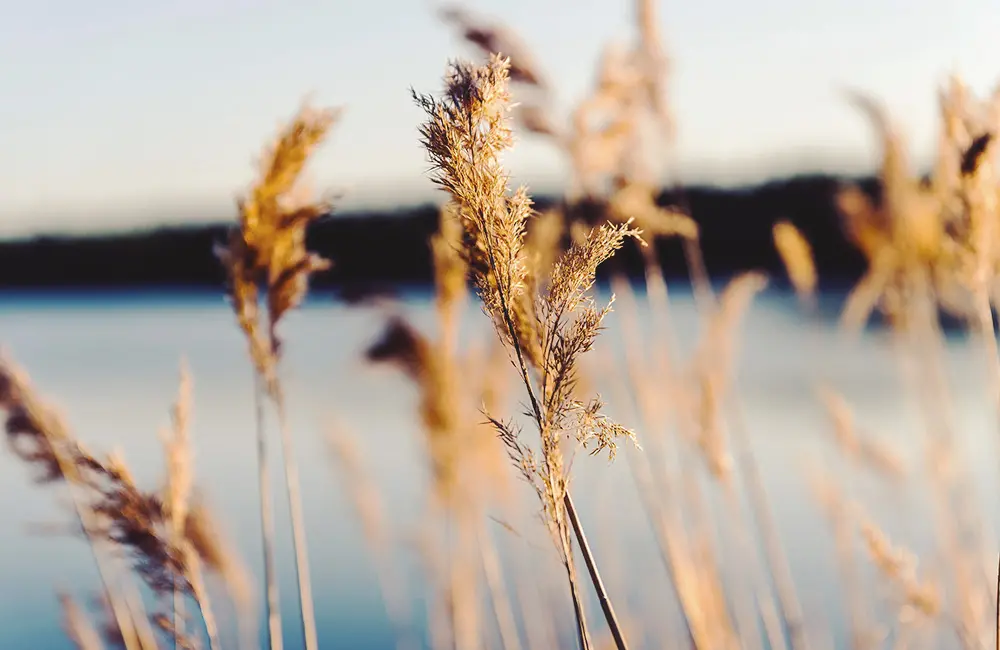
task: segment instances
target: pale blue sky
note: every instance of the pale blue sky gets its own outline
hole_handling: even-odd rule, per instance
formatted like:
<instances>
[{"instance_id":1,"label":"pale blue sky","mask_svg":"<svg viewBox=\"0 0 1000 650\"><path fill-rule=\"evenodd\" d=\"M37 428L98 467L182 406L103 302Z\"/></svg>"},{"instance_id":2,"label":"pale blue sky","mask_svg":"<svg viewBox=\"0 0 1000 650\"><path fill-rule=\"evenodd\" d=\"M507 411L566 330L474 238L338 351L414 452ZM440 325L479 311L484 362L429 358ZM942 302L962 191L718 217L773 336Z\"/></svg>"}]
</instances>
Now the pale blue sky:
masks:
<instances>
[{"instance_id":1,"label":"pale blue sky","mask_svg":"<svg viewBox=\"0 0 1000 650\"><path fill-rule=\"evenodd\" d=\"M0 232L123 227L192 216L223 217L251 176L253 156L308 93L322 104L346 106L347 113L312 169L316 185L344 191L345 205L406 203L426 198L431 190L415 132L422 115L413 105L407 89L436 90L448 57L471 53L436 17L430 0L172 0L165 2L125 0L0 0L0 88ZM848 84L878 94L896 114L920 153L927 153L934 137L934 88L954 69L984 92L1000 77L1000 1L989 0L661 0L659 18L676 73L670 85L679 123L680 161L688 179L746 180L799 168L860 169L870 165L874 155L866 123L836 93ZM599 50L609 39L630 37L629 0L477 0L464 6L503 19L523 36L556 83L564 106L586 91ZM564 172L560 158L543 142L524 142L507 158L516 178L541 187L551 186Z\"/></svg>"}]
</instances>

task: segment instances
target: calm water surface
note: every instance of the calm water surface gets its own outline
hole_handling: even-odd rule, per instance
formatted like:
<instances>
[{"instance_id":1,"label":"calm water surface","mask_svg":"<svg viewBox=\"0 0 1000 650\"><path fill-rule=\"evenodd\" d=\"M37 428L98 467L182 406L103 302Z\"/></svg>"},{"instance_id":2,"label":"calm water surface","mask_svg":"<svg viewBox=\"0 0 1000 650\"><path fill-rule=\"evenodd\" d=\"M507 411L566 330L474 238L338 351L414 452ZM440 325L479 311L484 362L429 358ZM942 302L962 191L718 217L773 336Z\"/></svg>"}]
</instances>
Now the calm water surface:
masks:
<instances>
[{"instance_id":1,"label":"calm water surface","mask_svg":"<svg viewBox=\"0 0 1000 650\"><path fill-rule=\"evenodd\" d=\"M62 410L80 437L97 450L121 448L142 483L155 487L163 473L157 430L168 423L168 408L175 393L179 359L187 358L194 378L194 432L197 478L260 586L260 560L251 371L231 314L220 296L175 295L112 297L0 296L0 344L29 371L37 387ZM406 381L387 369L374 369L361 362L361 350L377 336L386 311L350 307L319 297L287 322L287 387L302 478L316 604L322 647L364 650L393 647L372 566L348 499L340 490L322 432L336 419L360 437L395 530L402 537L418 518L425 499L425 464L414 417L415 393ZM921 423L899 380L899 365L885 336L870 333L852 341L829 326L809 325L796 313L792 296L771 292L758 301L745 322L738 383L749 429L811 625L840 628L843 614L828 526L815 504L807 482L811 462L837 463L829 424L813 393L816 381L827 381L850 400L863 424L919 466ZM30 474L5 451L0 456L0 630L3 648L70 648L61 630L56 589L65 589L85 601L98 586L91 560L82 540L38 532L38 525L69 521L66 498L58 486L33 486ZM651 635L667 623L670 595L649 526L639 504L625 456L615 465L583 456L575 465L577 499L614 597L635 617L648 620ZM994 522L998 462L980 352L971 341L949 340L949 372L962 451L979 488L981 509ZM930 545L925 491L917 477L896 491L861 476L855 486L874 516L893 534L919 551ZM287 508L278 494L278 529L282 534L278 566L287 611L296 605ZM525 523L526 542L498 533L500 547L545 567L554 562L542 534ZM689 294L680 292L674 299L674 323L684 348L691 349L698 321ZM431 329L434 318L426 296L413 294L398 307L424 328ZM617 314L611 314L603 341L605 357L617 355L621 336ZM491 335L481 315L468 307L469 339ZM600 387L614 414L628 426L631 411L614 403L615 388ZM298 629L286 616L286 647L300 647ZM414 552L399 553L415 584Z\"/></svg>"}]
</instances>

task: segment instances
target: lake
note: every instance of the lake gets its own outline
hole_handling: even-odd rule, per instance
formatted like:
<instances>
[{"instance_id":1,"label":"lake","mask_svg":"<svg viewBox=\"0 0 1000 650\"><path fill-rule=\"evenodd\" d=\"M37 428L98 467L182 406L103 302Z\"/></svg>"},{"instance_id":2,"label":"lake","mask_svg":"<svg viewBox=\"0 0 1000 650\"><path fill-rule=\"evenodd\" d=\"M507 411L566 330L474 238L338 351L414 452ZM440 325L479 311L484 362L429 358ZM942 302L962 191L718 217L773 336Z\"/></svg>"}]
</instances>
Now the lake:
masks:
<instances>
[{"instance_id":1,"label":"lake","mask_svg":"<svg viewBox=\"0 0 1000 650\"><path fill-rule=\"evenodd\" d=\"M196 477L261 588L252 381L243 338L221 294L164 293L117 295L0 294L0 343L30 374L37 388L63 412L79 437L95 450L121 449L142 485L155 486L162 475L162 456L157 431L168 424L168 409L175 395L179 360L186 357L193 376ZM814 394L819 379L838 389L855 408L859 422L909 459L915 471L900 489L860 475L854 486L875 519L895 538L921 552L931 547L927 495L920 478L922 426L913 401L900 382L898 361L886 333L873 331L852 339L830 323L813 324L798 312L794 296L773 290L757 300L743 326L738 385L754 449L811 626L826 626L844 640L844 607L837 585L838 570L830 529L807 484L812 461L838 466L829 421ZM393 370L366 365L361 353L377 336L388 312L383 308L350 306L319 296L285 323L287 393L301 476L321 647L370 650L393 647L391 632L358 521L339 482L323 435L333 420L342 423L358 436L396 532L401 538L419 519L426 496L427 479L413 387ZM66 589L85 602L99 585L84 541L37 530L39 525L71 521L61 487L32 485L30 473L6 451L0 458L0 628L6 648L68 648L55 590ZM628 469L628 453L613 463L583 455L575 463L574 493L617 607L648 624L652 636L672 601L658 552ZM989 398L982 352L974 341L956 335L948 339L948 369L964 466L974 479L990 540L996 537L998 436ZM280 543L277 567L284 601L286 648L300 648L300 636L292 614L296 597L287 509L282 492L275 496ZM540 530L524 530L528 542L496 527L496 540L506 556L522 552L540 566L555 564L555 555ZM690 350L699 323L691 294L680 287L672 293L673 322L684 349ZM431 330L435 316L428 295L413 291L395 308ZM596 352L612 359L622 345L618 314L611 313ZM477 307L470 303L466 320L469 341L492 335ZM615 390L601 388L610 410L628 427L630 409L615 404ZM418 585L415 552L400 552L410 587ZM590 608L591 625L601 628L596 599ZM558 590L558 572L550 568L552 585ZM219 612L227 629L229 610Z\"/></svg>"}]
</instances>

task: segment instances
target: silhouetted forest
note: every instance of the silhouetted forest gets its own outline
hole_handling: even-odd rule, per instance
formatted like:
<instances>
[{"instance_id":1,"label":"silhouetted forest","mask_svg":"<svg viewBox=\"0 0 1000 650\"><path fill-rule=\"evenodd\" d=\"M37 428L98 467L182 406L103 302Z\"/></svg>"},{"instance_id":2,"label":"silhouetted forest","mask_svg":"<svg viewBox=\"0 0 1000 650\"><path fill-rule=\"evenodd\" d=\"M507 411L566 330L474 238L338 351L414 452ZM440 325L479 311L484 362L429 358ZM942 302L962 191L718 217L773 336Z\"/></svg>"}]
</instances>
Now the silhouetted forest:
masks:
<instances>
[{"instance_id":1,"label":"silhouetted forest","mask_svg":"<svg viewBox=\"0 0 1000 650\"><path fill-rule=\"evenodd\" d=\"M700 225L705 263L713 276L728 276L741 270L758 269L771 273L776 283L784 282L784 273L772 240L771 227L776 220L787 219L800 229L812 245L823 289L837 289L857 279L865 267L862 256L847 240L832 199L841 180L826 175L790 178L743 189L688 187L679 192L663 192L659 203L684 207ZM182 226L125 234L32 238L0 242L0 287L11 289L108 289L221 287L224 278L213 252L214 244L224 241L229 224ZM431 281L431 263L427 240L437 227L437 209L429 205L387 213L336 213L309 232L310 247L335 262L331 270L316 277L312 285L316 290L333 289L349 294L402 285L421 285ZM687 277L687 264L679 241L661 240L659 248L665 272L672 278ZM640 254L632 248L622 253L621 261L631 273L641 274ZM860 182L867 191L874 193L878 186L873 180ZM552 199L538 198L539 209L552 204Z\"/></svg>"}]
</instances>

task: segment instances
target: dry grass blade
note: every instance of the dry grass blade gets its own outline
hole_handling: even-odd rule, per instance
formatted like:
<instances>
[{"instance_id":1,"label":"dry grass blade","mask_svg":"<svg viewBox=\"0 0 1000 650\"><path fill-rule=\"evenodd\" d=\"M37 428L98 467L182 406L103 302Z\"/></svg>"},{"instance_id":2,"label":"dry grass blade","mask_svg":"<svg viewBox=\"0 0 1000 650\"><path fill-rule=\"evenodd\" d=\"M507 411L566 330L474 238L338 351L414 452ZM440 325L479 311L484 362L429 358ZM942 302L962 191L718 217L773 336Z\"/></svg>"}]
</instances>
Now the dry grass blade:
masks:
<instances>
[{"instance_id":1,"label":"dry grass blade","mask_svg":"<svg viewBox=\"0 0 1000 650\"><path fill-rule=\"evenodd\" d=\"M100 636L78 604L69 594L61 593L59 597L64 617L63 626L68 637L78 650L104 650L105 646L101 640Z\"/></svg>"},{"instance_id":2,"label":"dry grass blade","mask_svg":"<svg viewBox=\"0 0 1000 650\"><path fill-rule=\"evenodd\" d=\"M707 322L693 360L691 372L698 389L695 405L695 420L699 426L697 443L712 474L725 484L729 481L732 465L726 446L723 425L723 407L729 396L733 365L736 357L737 337L740 323L748 310L754 297L767 286L767 277L761 273L747 272L736 277L727 284L720 299L718 307Z\"/></svg>"},{"instance_id":3,"label":"dry grass blade","mask_svg":"<svg viewBox=\"0 0 1000 650\"><path fill-rule=\"evenodd\" d=\"M189 549L188 554L189 573L196 561L221 579L230 597L237 607L243 646L256 645L256 620L253 608L253 598L254 592L252 580L235 547L225 534L217 517L210 509L201 495L195 494L188 512L184 527L184 537ZM207 591L199 600L204 602Z\"/></svg>"},{"instance_id":4,"label":"dry grass blade","mask_svg":"<svg viewBox=\"0 0 1000 650\"><path fill-rule=\"evenodd\" d=\"M854 413L845 399L828 387L822 385L818 390L819 397L831 419L837 443L848 457L870 467L881 474L893 480L898 480L904 477L906 473L905 463L892 449L867 436L861 436L856 426Z\"/></svg>"},{"instance_id":5,"label":"dry grass blade","mask_svg":"<svg viewBox=\"0 0 1000 650\"><path fill-rule=\"evenodd\" d=\"M649 102L660 123L661 129L669 139L675 132L674 116L671 111L666 86L666 81L669 71L669 61L665 53L659 29L659 23L656 8L656 0L635 0L636 21L640 37L640 48L642 65L644 70L644 83Z\"/></svg>"},{"instance_id":6,"label":"dry grass blade","mask_svg":"<svg viewBox=\"0 0 1000 650\"><path fill-rule=\"evenodd\" d=\"M923 616L931 618L937 615L941 606L937 585L919 580L917 574L917 561L914 555L906 549L893 545L883 531L866 519L861 521L861 530L871 559L880 572L898 588L902 604L912 608Z\"/></svg>"},{"instance_id":7,"label":"dry grass blade","mask_svg":"<svg viewBox=\"0 0 1000 650\"><path fill-rule=\"evenodd\" d=\"M810 245L800 231L788 221L780 221L774 225L773 230L774 243L784 263L791 281L800 299L804 302L810 302L817 286L817 274Z\"/></svg>"},{"instance_id":8,"label":"dry grass blade","mask_svg":"<svg viewBox=\"0 0 1000 650\"><path fill-rule=\"evenodd\" d=\"M167 509L170 526L171 543L178 547L183 543L185 522L193 487L192 454L189 433L189 425L191 394L190 378L186 363L182 362L180 384L178 396L171 414L172 426L169 432L162 435L167 468L167 481L164 500ZM183 592L176 580L173 586L173 631L180 638L184 633Z\"/></svg>"}]
</instances>

